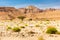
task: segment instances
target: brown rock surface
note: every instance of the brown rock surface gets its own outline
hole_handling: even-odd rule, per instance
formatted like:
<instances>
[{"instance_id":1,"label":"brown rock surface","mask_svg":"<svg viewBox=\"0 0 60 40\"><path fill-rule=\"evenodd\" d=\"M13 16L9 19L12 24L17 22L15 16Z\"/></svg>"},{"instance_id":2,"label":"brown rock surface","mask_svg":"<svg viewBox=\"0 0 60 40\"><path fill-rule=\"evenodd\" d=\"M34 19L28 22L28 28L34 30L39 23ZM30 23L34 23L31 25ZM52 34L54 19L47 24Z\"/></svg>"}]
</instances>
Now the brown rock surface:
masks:
<instances>
[{"instance_id":1,"label":"brown rock surface","mask_svg":"<svg viewBox=\"0 0 60 40\"><path fill-rule=\"evenodd\" d=\"M11 19L16 17L16 16L20 14L18 10L16 8L12 7L0 7L0 19Z\"/></svg>"},{"instance_id":2,"label":"brown rock surface","mask_svg":"<svg viewBox=\"0 0 60 40\"><path fill-rule=\"evenodd\" d=\"M17 9L13 7L0 7L0 19L5 19L3 20L9 19L13 19L19 16L26 16L27 18L36 19L46 18L49 19L56 19L54 18L59 19L60 19L60 10L51 8L49 9L43 10L38 8L34 6L29 6L25 8L21 8Z\"/></svg>"}]
</instances>

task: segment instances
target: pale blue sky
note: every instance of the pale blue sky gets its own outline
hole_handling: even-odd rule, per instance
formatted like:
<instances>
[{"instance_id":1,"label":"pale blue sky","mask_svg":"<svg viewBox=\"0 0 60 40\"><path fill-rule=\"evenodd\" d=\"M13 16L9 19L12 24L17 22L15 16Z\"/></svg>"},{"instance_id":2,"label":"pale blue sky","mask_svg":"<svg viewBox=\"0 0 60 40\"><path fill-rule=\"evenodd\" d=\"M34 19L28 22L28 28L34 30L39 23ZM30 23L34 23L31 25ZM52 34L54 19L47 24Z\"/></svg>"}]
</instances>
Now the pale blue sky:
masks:
<instances>
[{"instance_id":1,"label":"pale blue sky","mask_svg":"<svg viewBox=\"0 0 60 40\"><path fill-rule=\"evenodd\" d=\"M60 0L0 0L0 6L12 6L18 8L25 7L31 5L33 5L39 8L60 8Z\"/></svg>"}]
</instances>

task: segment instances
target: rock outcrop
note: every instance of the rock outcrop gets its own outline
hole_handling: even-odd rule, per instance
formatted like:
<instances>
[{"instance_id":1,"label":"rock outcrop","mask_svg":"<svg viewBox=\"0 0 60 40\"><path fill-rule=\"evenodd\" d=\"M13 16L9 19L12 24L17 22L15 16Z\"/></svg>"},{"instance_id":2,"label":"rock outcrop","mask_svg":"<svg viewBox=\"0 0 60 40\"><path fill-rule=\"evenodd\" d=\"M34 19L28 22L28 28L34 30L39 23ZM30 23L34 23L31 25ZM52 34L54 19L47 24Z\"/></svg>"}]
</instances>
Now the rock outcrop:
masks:
<instances>
[{"instance_id":1,"label":"rock outcrop","mask_svg":"<svg viewBox=\"0 0 60 40\"><path fill-rule=\"evenodd\" d=\"M52 8L44 10L38 8L34 6L29 6L25 8L19 8L17 9L13 7L0 7L0 18L1 20L5 20L9 19L7 20L12 19L19 17L20 16L24 16L28 18L35 19L48 18L60 18L60 10L56 9L52 9Z\"/></svg>"},{"instance_id":2,"label":"rock outcrop","mask_svg":"<svg viewBox=\"0 0 60 40\"><path fill-rule=\"evenodd\" d=\"M27 14L25 13L39 13L44 11L39 9L39 8L33 6L29 6L25 8L20 8L20 10L19 8L20 12Z\"/></svg>"},{"instance_id":3,"label":"rock outcrop","mask_svg":"<svg viewBox=\"0 0 60 40\"><path fill-rule=\"evenodd\" d=\"M12 7L0 7L0 19L12 19L16 17L18 14L19 16L19 12L16 8Z\"/></svg>"}]
</instances>

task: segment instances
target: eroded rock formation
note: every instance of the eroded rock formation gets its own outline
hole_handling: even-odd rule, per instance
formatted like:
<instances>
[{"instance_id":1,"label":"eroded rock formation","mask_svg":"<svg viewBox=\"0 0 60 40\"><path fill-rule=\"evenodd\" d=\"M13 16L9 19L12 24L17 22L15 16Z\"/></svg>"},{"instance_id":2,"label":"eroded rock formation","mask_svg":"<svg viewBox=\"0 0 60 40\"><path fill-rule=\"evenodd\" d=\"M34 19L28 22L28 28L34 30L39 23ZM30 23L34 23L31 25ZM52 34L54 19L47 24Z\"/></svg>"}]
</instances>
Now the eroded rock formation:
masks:
<instances>
[{"instance_id":1,"label":"eroded rock formation","mask_svg":"<svg viewBox=\"0 0 60 40\"><path fill-rule=\"evenodd\" d=\"M19 16L24 16L28 18L35 19L48 18L60 18L60 10L56 9L52 9L52 8L44 10L38 8L34 6L29 6L25 8L19 8L17 9L13 7L0 7L0 19L6 20L7 19L13 19L18 17Z\"/></svg>"}]
</instances>

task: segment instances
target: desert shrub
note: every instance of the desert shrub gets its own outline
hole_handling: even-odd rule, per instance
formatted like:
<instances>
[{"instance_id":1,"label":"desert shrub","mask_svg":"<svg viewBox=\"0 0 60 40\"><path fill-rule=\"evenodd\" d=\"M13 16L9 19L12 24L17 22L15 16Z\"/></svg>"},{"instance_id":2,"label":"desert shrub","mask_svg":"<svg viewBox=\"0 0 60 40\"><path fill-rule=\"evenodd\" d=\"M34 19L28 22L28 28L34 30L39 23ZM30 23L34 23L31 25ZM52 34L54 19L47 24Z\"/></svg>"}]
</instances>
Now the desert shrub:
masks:
<instances>
[{"instance_id":1,"label":"desert shrub","mask_svg":"<svg viewBox=\"0 0 60 40\"><path fill-rule=\"evenodd\" d=\"M11 29L15 32L19 32L21 30L17 27L15 27Z\"/></svg>"},{"instance_id":2,"label":"desert shrub","mask_svg":"<svg viewBox=\"0 0 60 40\"><path fill-rule=\"evenodd\" d=\"M40 25L35 25L36 27L40 27Z\"/></svg>"},{"instance_id":3,"label":"desert shrub","mask_svg":"<svg viewBox=\"0 0 60 40\"><path fill-rule=\"evenodd\" d=\"M31 31L29 32L27 33L29 34L35 34L35 32Z\"/></svg>"},{"instance_id":4,"label":"desert shrub","mask_svg":"<svg viewBox=\"0 0 60 40\"><path fill-rule=\"evenodd\" d=\"M49 24L51 22L47 21L46 20L46 24Z\"/></svg>"},{"instance_id":5,"label":"desert shrub","mask_svg":"<svg viewBox=\"0 0 60 40\"><path fill-rule=\"evenodd\" d=\"M26 28L24 26L20 26L20 28Z\"/></svg>"},{"instance_id":6,"label":"desert shrub","mask_svg":"<svg viewBox=\"0 0 60 40\"><path fill-rule=\"evenodd\" d=\"M22 20L27 17L23 16L19 16L18 18Z\"/></svg>"},{"instance_id":7,"label":"desert shrub","mask_svg":"<svg viewBox=\"0 0 60 40\"><path fill-rule=\"evenodd\" d=\"M13 29L11 27L7 27L7 30Z\"/></svg>"},{"instance_id":8,"label":"desert shrub","mask_svg":"<svg viewBox=\"0 0 60 40\"><path fill-rule=\"evenodd\" d=\"M60 32L55 33L58 34L60 34Z\"/></svg>"},{"instance_id":9,"label":"desert shrub","mask_svg":"<svg viewBox=\"0 0 60 40\"><path fill-rule=\"evenodd\" d=\"M40 36L39 38L38 36L38 40L44 40L43 36Z\"/></svg>"},{"instance_id":10,"label":"desert shrub","mask_svg":"<svg viewBox=\"0 0 60 40\"><path fill-rule=\"evenodd\" d=\"M53 27L49 27L49 29L48 27L46 33L51 34L56 34L57 30L57 29Z\"/></svg>"},{"instance_id":11,"label":"desert shrub","mask_svg":"<svg viewBox=\"0 0 60 40\"><path fill-rule=\"evenodd\" d=\"M25 24L25 26L28 26L28 24Z\"/></svg>"},{"instance_id":12,"label":"desert shrub","mask_svg":"<svg viewBox=\"0 0 60 40\"><path fill-rule=\"evenodd\" d=\"M29 19L29 21L32 21L32 19Z\"/></svg>"}]
</instances>

